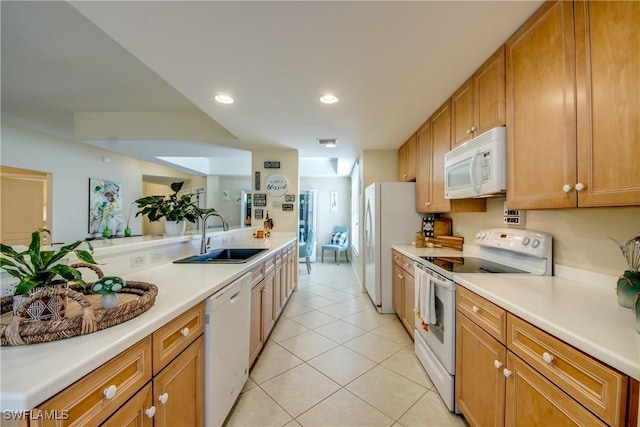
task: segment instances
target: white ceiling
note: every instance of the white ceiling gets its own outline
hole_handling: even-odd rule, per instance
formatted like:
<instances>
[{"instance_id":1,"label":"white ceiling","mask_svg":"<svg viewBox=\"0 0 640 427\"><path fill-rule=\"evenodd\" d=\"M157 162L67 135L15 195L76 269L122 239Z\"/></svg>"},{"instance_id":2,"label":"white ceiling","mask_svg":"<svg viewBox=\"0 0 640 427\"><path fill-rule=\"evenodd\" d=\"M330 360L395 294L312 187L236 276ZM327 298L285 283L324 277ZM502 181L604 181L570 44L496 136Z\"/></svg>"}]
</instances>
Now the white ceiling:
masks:
<instances>
[{"instance_id":1,"label":"white ceiling","mask_svg":"<svg viewBox=\"0 0 640 427\"><path fill-rule=\"evenodd\" d=\"M110 1L64 2L2 2L2 118L68 138L73 138L73 112L203 112L228 132L224 138L212 135L209 141L144 140L92 141L94 145L150 161L157 156L217 157L216 147L225 147L225 157L253 148L286 147L295 148L314 165L318 158L328 158L329 169L344 176L363 149L397 149L543 2L427 1L302 1L225 1ZM338 95L342 102L332 105L319 104L318 97L327 91ZM236 103L222 106L211 99L215 93L225 93L235 97ZM317 138L339 138L339 148L329 149L319 146ZM301 166L301 174L310 173Z\"/></svg>"}]
</instances>

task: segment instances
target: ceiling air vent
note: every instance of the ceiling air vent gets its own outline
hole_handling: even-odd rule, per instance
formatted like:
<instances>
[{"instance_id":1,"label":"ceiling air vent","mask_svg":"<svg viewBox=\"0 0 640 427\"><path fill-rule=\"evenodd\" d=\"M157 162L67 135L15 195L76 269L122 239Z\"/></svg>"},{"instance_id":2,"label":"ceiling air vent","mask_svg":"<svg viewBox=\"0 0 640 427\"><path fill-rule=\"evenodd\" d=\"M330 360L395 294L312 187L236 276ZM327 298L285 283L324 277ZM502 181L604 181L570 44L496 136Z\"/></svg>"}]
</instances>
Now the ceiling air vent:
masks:
<instances>
[{"instance_id":1,"label":"ceiling air vent","mask_svg":"<svg viewBox=\"0 0 640 427\"><path fill-rule=\"evenodd\" d=\"M337 139L318 139L319 144L325 146L323 147L332 148L337 146Z\"/></svg>"}]
</instances>

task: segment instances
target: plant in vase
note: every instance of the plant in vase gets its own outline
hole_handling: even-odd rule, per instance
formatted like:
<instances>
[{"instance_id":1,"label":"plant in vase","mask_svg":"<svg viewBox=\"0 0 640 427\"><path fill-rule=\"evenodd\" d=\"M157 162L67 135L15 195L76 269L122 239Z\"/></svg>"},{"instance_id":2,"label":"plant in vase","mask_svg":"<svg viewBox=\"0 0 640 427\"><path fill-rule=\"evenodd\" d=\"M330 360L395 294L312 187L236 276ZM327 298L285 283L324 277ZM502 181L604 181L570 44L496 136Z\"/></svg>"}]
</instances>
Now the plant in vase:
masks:
<instances>
[{"instance_id":1,"label":"plant in vase","mask_svg":"<svg viewBox=\"0 0 640 427\"><path fill-rule=\"evenodd\" d=\"M81 261L87 264L97 264L93 257L93 248L88 241L81 240L63 246L57 249L41 249L41 233L50 234L49 230L43 228L32 233L31 242L26 250L19 252L10 246L0 243L1 256L0 261L0 267L13 277L20 279L14 290L13 305L13 310L15 314L20 307L23 299L38 292L58 286L64 286L70 281L76 283L84 288L86 285L80 272L75 268L59 262L66 256L72 253ZM34 321L55 320L64 317L66 297L57 296L50 298L43 298L37 303L33 302L27 310L27 320ZM88 250L78 249L83 244L88 245Z\"/></svg>"},{"instance_id":2,"label":"plant in vase","mask_svg":"<svg viewBox=\"0 0 640 427\"><path fill-rule=\"evenodd\" d=\"M617 296L619 305L628 308L633 308L634 299L640 291L640 234L625 243L624 244L610 237L610 239L618 244L629 267L618 279L617 284Z\"/></svg>"},{"instance_id":3,"label":"plant in vase","mask_svg":"<svg viewBox=\"0 0 640 427\"><path fill-rule=\"evenodd\" d=\"M196 204L193 200L193 193L188 193L178 197L178 193L183 187L183 182L171 183L172 194L166 196L160 195L147 196L136 200L137 206L141 210L137 212L136 217L139 215L146 215L150 221L159 221L162 217L166 219L165 227L168 234L182 234L187 221L194 223L201 216L203 212ZM169 230L172 225L178 225L180 229L177 232Z\"/></svg>"}]
</instances>

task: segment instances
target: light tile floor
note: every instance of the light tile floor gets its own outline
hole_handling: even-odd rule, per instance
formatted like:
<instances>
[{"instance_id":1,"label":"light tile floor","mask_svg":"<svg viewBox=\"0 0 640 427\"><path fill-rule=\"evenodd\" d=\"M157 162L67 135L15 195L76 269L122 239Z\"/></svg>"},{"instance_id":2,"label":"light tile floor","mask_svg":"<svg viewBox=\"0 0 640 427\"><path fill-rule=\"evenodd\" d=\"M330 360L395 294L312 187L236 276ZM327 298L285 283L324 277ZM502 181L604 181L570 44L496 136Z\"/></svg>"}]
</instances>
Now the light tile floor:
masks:
<instances>
[{"instance_id":1,"label":"light tile floor","mask_svg":"<svg viewBox=\"0 0 640 427\"><path fill-rule=\"evenodd\" d=\"M464 419L449 412L414 354L412 341L395 315L380 315L374 308L367 294L362 293L351 264L313 263L311 274L306 274L306 267L300 270L298 291L294 292L250 374L250 378L225 426L406 426L466 426Z\"/></svg>"}]
</instances>

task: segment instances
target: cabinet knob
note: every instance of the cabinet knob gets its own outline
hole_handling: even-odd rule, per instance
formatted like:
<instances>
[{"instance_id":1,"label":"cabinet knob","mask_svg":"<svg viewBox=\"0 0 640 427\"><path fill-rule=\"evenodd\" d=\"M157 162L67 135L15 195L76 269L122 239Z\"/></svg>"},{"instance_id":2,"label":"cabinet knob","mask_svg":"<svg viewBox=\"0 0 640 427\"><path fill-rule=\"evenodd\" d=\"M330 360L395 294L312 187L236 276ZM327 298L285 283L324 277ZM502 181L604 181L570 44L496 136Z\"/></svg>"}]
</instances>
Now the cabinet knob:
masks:
<instances>
[{"instance_id":1,"label":"cabinet knob","mask_svg":"<svg viewBox=\"0 0 640 427\"><path fill-rule=\"evenodd\" d=\"M572 190L572 186L571 186L567 184L565 184L562 189L563 191L563 192L567 193Z\"/></svg>"},{"instance_id":2,"label":"cabinet knob","mask_svg":"<svg viewBox=\"0 0 640 427\"><path fill-rule=\"evenodd\" d=\"M471 134L472 130L471 132L471 129L467 129L466 133L467 135Z\"/></svg>"},{"instance_id":3,"label":"cabinet knob","mask_svg":"<svg viewBox=\"0 0 640 427\"><path fill-rule=\"evenodd\" d=\"M477 127L473 126L471 128L471 132L475 132L477 129Z\"/></svg>"},{"instance_id":4,"label":"cabinet knob","mask_svg":"<svg viewBox=\"0 0 640 427\"><path fill-rule=\"evenodd\" d=\"M180 333L182 336L187 337L190 331L188 327L186 327L180 331Z\"/></svg>"},{"instance_id":5,"label":"cabinet knob","mask_svg":"<svg viewBox=\"0 0 640 427\"><path fill-rule=\"evenodd\" d=\"M575 188L577 191L581 191L585 188L584 184L583 184L579 182L579 183L576 184Z\"/></svg>"},{"instance_id":6,"label":"cabinet knob","mask_svg":"<svg viewBox=\"0 0 640 427\"><path fill-rule=\"evenodd\" d=\"M402 275L398 275L399 279L404 279L404 276Z\"/></svg>"},{"instance_id":7,"label":"cabinet knob","mask_svg":"<svg viewBox=\"0 0 640 427\"><path fill-rule=\"evenodd\" d=\"M509 370L505 368L503 371L504 376L508 378L509 377L512 375L512 371Z\"/></svg>"},{"instance_id":8,"label":"cabinet knob","mask_svg":"<svg viewBox=\"0 0 640 427\"><path fill-rule=\"evenodd\" d=\"M498 369L502 367L503 365L500 361L496 360L494 360L494 365L496 369Z\"/></svg>"},{"instance_id":9,"label":"cabinet knob","mask_svg":"<svg viewBox=\"0 0 640 427\"><path fill-rule=\"evenodd\" d=\"M544 352L542 356L544 361L549 364L554 360L554 357L550 354L546 352Z\"/></svg>"},{"instance_id":10,"label":"cabinet knob","mask_svg":"<svg viewBox=\"0 0 640 427\"><path fill-rule=\"evenodd\" d=\"M472 309L474 313L478 313L480 310L481 309L477 306L475 304L472 308Z\"/></svg>"},{"instance_id":11,"label":"cabinet knob","mask_svg":"<svg viewBox=\"0 0 640 427\"><path fill-rule=\"evenodd\" d=\"M167 392L158 397L158 399L162 404L166 404L166 401L167 403L169 397Z\"/></svg>"},{"instance_id":12,"label":"cabinet knob","mask_svg":"<svg viewBox=\"0 0 640 427\"><path fill-rule=\"evenodd\" d=\"M106 399L111 399L114 397L115 397L117 390L117 386L112 384L108 388L104 389L103 394L104 395Z\"/></svg>"},{"instance_id":13,"label":"cabinet knob","mask_svg":"<svg viewBox=\"0 0 640 427\"><path fill-rule=\"evenodd\" d=\"M148 418L153 418L156 412L156 408L155 406L151 406L151 407L145 410L145 414L146 414Z\"/></svg>"},{"instance_id":14,"label":"cabinet knob","mask_svg":"<svg viewBox=\"0 0 640 427\"><path fill-rule=\"evenodd\" d=\"M431 202L426 202L426 206L430 206L431 204Z\"/></svg>"}]
</instances>

